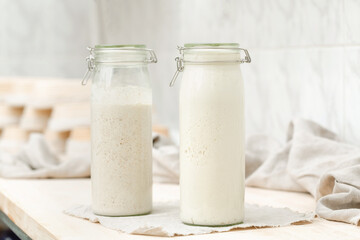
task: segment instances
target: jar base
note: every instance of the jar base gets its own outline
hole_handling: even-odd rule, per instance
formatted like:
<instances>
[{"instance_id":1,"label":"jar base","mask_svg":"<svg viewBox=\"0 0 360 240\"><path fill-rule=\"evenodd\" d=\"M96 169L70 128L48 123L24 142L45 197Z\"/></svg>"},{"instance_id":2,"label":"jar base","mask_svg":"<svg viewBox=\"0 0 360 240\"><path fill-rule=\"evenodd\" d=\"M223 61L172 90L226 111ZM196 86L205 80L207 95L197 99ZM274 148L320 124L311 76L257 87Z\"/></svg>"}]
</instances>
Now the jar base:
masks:
<instances>
[{"instance_id":1,"label":"jar base","mask_svg":"<svg viewBox=\"0 0 360 240\"><path fill-rule=\"evenodd\" d=\"M182 221L185 225L193 226L204 227L226 227L235 225L240 224L244 223L243 222L243 221L235 223L222 225L215 225L203 224L199 224L189 223Z\"/></svg>"},{"instance_id":2,"label":"jar base","mask_svg":"<svg viewBox=\"0 0 360 240\"><path fill-rule=\"evenodd\" d=\"M95 211L91 211L96 215L98 216L111 217L127 217L140 216L147 215L151 213L151 211L145 212L146 213L132 214L123 215L119 214L106 214L96 213Z\"/></svg>"}]
</instances>

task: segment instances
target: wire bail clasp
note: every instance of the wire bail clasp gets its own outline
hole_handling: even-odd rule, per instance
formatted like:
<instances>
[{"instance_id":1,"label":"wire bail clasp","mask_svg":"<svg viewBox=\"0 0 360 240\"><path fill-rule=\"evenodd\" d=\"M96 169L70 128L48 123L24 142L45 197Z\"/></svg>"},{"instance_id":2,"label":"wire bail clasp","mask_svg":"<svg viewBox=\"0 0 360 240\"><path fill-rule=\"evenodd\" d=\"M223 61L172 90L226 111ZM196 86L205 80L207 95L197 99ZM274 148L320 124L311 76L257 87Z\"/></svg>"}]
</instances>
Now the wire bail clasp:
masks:
<instances>
[{"instance_id":1,"label":"wire bail clasp","mask_svg":"<svg viewBox=\"0 0 360 240\"><path fill-rule=\"evenodd\" d=\"M177 69L169 85L171 87L173 86L180 72L182 72L184 69L184 63L183 58L179 57L176 57L175 60L177 63Z\"/></svg>"},{"instance_id":2,"label":"wire bail clasp","mask_svg":"<svg viewBox=\"0 0 360 240\"><path fill-rule=\"evenodd\" d=\"M158 60L156 55L154 51L155 50L150 49L146 49L146 52L147 50L150 54L150 59L146 60L147 63L157 63Z\"/></svg>"},{"instance_id":3,"label":"wire bail clasp","mask_svg":"<svg viewBox=\"0 0 360 240\"><path fill-rule=\"evenodd\" d=\"M88 51L89 49L90 54L87 58L86 56L86 60L88 64L88 69L86 73L83 78L82 82L81 83L82 85L86 85L89 79L92 77L93 71L95 67L93 51L94 49L90 47L87 47Z\"/></svg>"},{"instance_id":4,"label":"wire bail clasp","mask_svg":"<svg viewBox=\"0 0 360 240\"><path fill-rule=\"evenodd\" d=\"M247 49L244 49L240 48L240 50L243 50L245 54L245 58L243 59L241 59L241 63L251 63L251 58Z\"/></svg>"},{"instance_id":5,"label":"wire bail clasp","mask_svg":"<svg viewBox=\"0 0 360 240\"><path fill-rule=\"evenodd\" d=\"M230 47L232 48L226 47L185 47L177 46L178 51L179 49L180 57L176 57L175 60L177 63L177 69L169 85L171 88L175 83L175 82L178 77L179 73L183 71L184 69L184 63L193 64L213 64L234 63L239 63L237 64L246 63L251 63L251 58L247 49L245 49L237 47ZM245 54L245 58L241 58L234 60L212 61L204 61L184 60L184 52L187 50L205 50L230 50L243 51Z\"/></svg>"}]
</instances>

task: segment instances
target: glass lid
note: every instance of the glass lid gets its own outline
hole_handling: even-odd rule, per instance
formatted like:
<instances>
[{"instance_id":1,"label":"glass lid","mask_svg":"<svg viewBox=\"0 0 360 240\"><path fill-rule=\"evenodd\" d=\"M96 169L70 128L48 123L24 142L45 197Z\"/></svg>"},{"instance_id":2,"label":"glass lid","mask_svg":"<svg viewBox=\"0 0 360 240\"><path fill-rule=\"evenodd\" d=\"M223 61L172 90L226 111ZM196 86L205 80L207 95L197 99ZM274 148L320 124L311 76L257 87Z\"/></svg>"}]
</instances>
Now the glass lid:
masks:
<instances>
[{"instance_id":1,"label":"glass lid","mask_svg":"<svg viewBox=\"0 0 360 240\"><path fill-rule=\"evenodd\" d=\"M142 49L146 48L146 45L144 44L131 44L115 45L105 44L101 44L99 45L95 45L95 49L100 49L107 48L105 49L111 48L115 49L116 48L138 48Z\"/></svg>"},{"instance_id":2,"label":"glass lid","mask_svg":"<svg viewBox=\"0 0 360 240\"><path fill-rule=\"evenodd\" d=\"M185 46L183 47L188 48L209 48L207 47L214 48L218 47L221 48L238 48L239 46L239 44L237 43L187 43L183 45Z\"/></svg>"}]
</instances>

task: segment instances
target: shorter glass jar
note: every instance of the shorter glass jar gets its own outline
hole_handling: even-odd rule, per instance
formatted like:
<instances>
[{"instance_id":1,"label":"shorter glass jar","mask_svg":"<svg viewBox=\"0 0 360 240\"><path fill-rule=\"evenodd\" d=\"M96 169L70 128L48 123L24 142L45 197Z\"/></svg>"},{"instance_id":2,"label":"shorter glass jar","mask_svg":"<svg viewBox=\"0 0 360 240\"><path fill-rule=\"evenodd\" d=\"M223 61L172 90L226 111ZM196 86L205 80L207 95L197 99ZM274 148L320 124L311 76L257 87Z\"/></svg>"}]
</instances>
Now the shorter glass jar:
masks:
<instances>
[{"instance_id":1,"label":"shorter glass jar","mask_svg":"<svg viewBox=\"0 0 360 240\"><path fill-rule=\"evenodd\" d=\"M91 169L92 191L92 209L95 214L110 216L120 216L137 215L149 213L152 208L152 123L151 119L152 105L152 94L147 64L157 61L154 52L143 45L98 45L90 49L91 54L88 58L89 70L84 79L85 84L88 78L92 78L91 117L91 151L92 155Z\"/></svg>"},{"instance_id":2,"label":"shorter glass jar","mask_svg":"<svg viewBox=\"0 0 360 240\"><path fill-rule=\"evenodd\" d=\"M176 58L178 65L178 71L175 75L171 85L173 84L179 71L183 71L180 90L180 182L181 204L180 218L183 222L190 225L221 226L242 223L244 216L244 195L245 159L244 138L245 134L244 121L244 105L243 82L239 63L251 61L247 50L239 48L239 44L188 44L179 48L181 57ZM241 49L247 54L244 60L240 56Z\"/></svg>"}]
</instances>

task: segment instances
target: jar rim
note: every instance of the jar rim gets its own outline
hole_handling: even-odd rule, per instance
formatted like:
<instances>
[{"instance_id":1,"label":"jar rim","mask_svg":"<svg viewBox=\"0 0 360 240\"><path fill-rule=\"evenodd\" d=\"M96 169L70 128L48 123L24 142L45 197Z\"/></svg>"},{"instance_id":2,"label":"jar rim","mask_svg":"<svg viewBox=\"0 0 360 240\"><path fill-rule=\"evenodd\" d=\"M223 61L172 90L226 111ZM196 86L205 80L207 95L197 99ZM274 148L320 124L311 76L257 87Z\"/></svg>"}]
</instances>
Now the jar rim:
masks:
<instances>
[{"instance_id":1,"label":"jar rim","mask_svg":"<svg viewBox=\"0 0 360 240\"><path fill-rule=\"evenodd\" d=\"M139 64L157 63L157 58L155 52L151 49L146 48L146 44L133 44L113 45L99 44L92 47L88 47L90 55L86 59L88 66L88 70L83 78L82 85L86 85L88 79L90 79L97 64ZM113 57L114 53L126 53L124 54L115 54L118 55L124 55L128 57L120 56L114 56Z\"/></svg>"},{"instance_id":2,"label":"jar rim","mask_svg":"<svg viewBox=\"0 0 360 240\"><path fill-rule=\"evenodd\" d=\"M210 64L221 63L239 63L250 62L251 60L247 50L239 47L239 43L187 43L182 47L178 46L178 49L181 55L182 63L199 64L205 64L212 63ZM245 55L245 59L241 58L241 51L244 51Z\"/></svg>"},{"instance_id":3,"label":"jar rim","mask_svg":"<svg viewBox=\"0 0 360 240\"><path fill-rule=\"evenodd\" d=\"M177 48L180 54L181 55L175 58L177 65L177 70L174 75L170 83L170 88L174 85L179 73L183 71L185 64L216 64L235 63L239 64L244 63L250 63L251 59L247 49L240 48L238 43L185 43L184 47L178 46ZM210 60L200 56L206 53L210 56L220 50L224 50L228 53L220 55L216 54L215 58ZM242 50L245 54L245 58L241 58L240 53ZM229 52L230 50L230 57L226 56ZM237 58L232 58L235 54ZM199 52L203 54L196 54ZM189 54L194 52L195 54ZM187 52L187 54L184 53Z\"/></svg>"},{"instance_id":4,"label":"jar rim","mask_svg":"<svg viewBox=\"0 0 360 240\"><path fill-rule=\"evenodd\" d=\"M186 48L205 48L209 47L214 48L218 47L221 48L237 48L239 47L239 43L185 43L184 46Z\"/></svg>"},{"instance_id":5,"label":"jar rim","mask_svg":"<svg viewBox=\"0 0 360 240\"><path fill-rule=\"evenodd\" d=\"M119 49L119 50L123 48L128 48L141 49L145 49L146 47L146 45L144 44L119 44L121 45L115 44L97 44L99 45L95 45L95 49Z\"/></svg>"},{"instance_id":6,"label":"jar rim","mask_svg":"<svg viewBox=\"0 0 360 240\"><path fill-rule=\"evenodd\" d=\"M157 63L157 58L155 52L151 49L146 48L146 44L124 44L120 45L106 44L99 44L92 47L88 47L90 55L87 59L94 63L153 63Z\"/></svg>"},{"instance_id":7,"label":"jar rim","mask_svg":"<svg viewBox=\"0 0 360 240\"><path fill-rule=\"evenodd\" d=\"M178 46L178 49L181 56L176 59L181 60L182 63L228 63L232 62L239 63L243 63L245 62L250 63L251 59L249 54L247 50L239 47L239 43L185 43L184 47ZM241 51L245 52L245 58L240 58ZM200 59L205 57L213 57L216 58L211 60L207 59Z\"/></svg>"}]
</instances>

